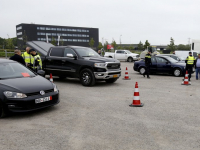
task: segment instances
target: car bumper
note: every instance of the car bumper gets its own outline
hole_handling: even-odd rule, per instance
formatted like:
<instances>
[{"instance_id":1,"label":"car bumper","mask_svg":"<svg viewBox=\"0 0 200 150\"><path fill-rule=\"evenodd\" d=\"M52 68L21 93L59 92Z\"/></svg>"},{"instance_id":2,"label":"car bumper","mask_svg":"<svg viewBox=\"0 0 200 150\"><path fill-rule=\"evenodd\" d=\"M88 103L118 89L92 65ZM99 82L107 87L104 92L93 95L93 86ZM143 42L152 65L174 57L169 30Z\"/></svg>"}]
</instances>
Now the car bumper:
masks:
<instances>
[{"instance_id":1,"label":"car bumper","mask_svg":"<svg viewBox=\"0 0 200 150\"><path fill-rule=\"evenodd\" d=\"M94 72L94 74L96 79L104 79L119 78L121 75L121 70L117 70L119 71L114 71L100 72Z\"/></svg>"},{"instance_id":2,"label":"car bumper","mask_svg":"<svg viewBox=\"0 0 200 150\"><path fill-rule=\"evenodd\" d=\"M43 96L39 95L29 96L27 98L21 99L7 99L6 103L5 104L7 108L10 112L27 112L36 110L52 106L58 104L60 102L59 97L59 92L55 93L57 92L51 92L53 93L48 93ZM35 101L35 99L47 97L50 97L48 96L52 96L52 100L51 100L44 102L36 104Z\"/></svg>"},{"instance_id":3,"label":"car bumper","mask_svg":"<svg viewBox=\"0 0 200 150\"><path fill-rule=\"evenodd\" d=\"M133 57L133 60L136 61L140 60L141 59L137 57Z\"/></svg>"}]
</instances>

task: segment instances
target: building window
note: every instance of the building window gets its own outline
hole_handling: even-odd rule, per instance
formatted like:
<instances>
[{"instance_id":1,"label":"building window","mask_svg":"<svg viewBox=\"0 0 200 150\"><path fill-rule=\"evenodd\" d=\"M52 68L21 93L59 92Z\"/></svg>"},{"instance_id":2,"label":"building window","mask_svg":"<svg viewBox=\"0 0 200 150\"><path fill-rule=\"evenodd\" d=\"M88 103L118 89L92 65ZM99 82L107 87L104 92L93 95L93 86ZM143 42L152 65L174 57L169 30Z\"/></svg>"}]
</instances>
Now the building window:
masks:
<instances>
[{"instance_id":1,"label":"building window","mask_svg":"<svg viewBox=\"0 0 200 150\"><path fill-rule=\"evenodd\" d=\"M45 27L40 27L40 30L45 30Z\"/></svg>"},{"instance_id":2,"label":"building window","mask_svg":"<svg viewBox=\"0 0 200 150\"><path fill-rule=\"evenodd\" d=\"M41 27L37 27L37 30L41 29L39 28Z\"/></svg>"},{"instance_id":3,"label":"building window","mask_svg":"<svg viewBox=\"0 0 200 150\"><path fill-rule=\"evenodd\" d=\"M45 35L45 33L39 32L37 32L37 35Z\"/></svg>"},{"instance_id":4,"label":"building window","mask_svg":"<svg viewBox=\"0 0 200 150\"><path fill-rule=\"evenodd\" d=\"M78 39L78 42L82 42L83 40L82 39Z\"/></svg>"},{"instance_id":5,"label":"building window","mask_svg":"<svg viewBox=\"0 0 200 150\"><path fill-rule=\"evenodd\" d=\"M38 41L42 39L38 38L37 38Z\"/></svg>"},{"instance_id":6,"label":"building window","mask_svg":"<svg viewBox=\"0 0 200 150\"><path fill-rule=\"evenodd\" d=\"M76 29L72 29L73 33L74 32L78 31Z\"/></svg>"},{"instance_id":7,"label":"building window","mask_svg":"<svg viewBox=\"0 0 200 150\"><path fill-rule=\"evenodd\" d=\"M57 31L61 31L61 28L57 28Z\"/></svg>"},{"instance_id":8,"label":"building window","mask_svg":"<svg viewBox=\"0 0 200 150\"><path fill-rule=\"evenodd\" d=\"M81 29L77 29L77 32L81 32Z\"/></svg>"},{"instance_id":9,"label":"building window","mask_svg":"<svg viewBox=\"0 0 200 150\"><path fill-rule=\"evenodd\" d=\"M57 36L61 36L61 33L57 33Z\"/></svg>"},{"instance_id":10,"label":"building window","mask_svg":"<svg viewBox=\"0 0 200 150\"><path fill-rule=\"evenodd\" d=\"M52 36L56 36L56 33L52 33Z\"/></svg>"},{"instance_id":11,"label":"building window","mask_svg":"<svg viewBox=\"0 0 200 150\"><path fill-rule=\"evenodd\" d=\"M22 35L22 32L18 32L17 35Z\"/></svg>"},{"instance_id":12,"label":"building window","mask_svg":"<svg viewBox=\"0 0 200 150\"><path fill-rule=\"evenodd\" d=\"M68 34L68 36L72 36L72 34Z\"/></svg>"},{"instance_id":13,"label":"building window","mask_svg":"<svg viewBox=\"0 0 200 150\"><path fill-rule=\"evenodd\" d=\"M67 29L67 31L72 31L72 29Z\"/></svg>"},{"instance_id":14,"label":"building window","mask_svg":"<svg viewBox=\"0 0 200 150\"><path fill-rule=\"evenodd\" d=\"M56 28L52 28L50 29L56 31Z\"/></svg>"},{"instance_id":15,"label":"building window","mask_svg":"<svg viewBox=\"0 0 200 150\"><path fill-rule=\"evenodd\" d=\"M81 34L77 34L78 37L81 37Z\"/></svg>"},{"instance_id":16,"label":"building window","mask_svg":"<svg viewBox=\"0 0 200 150\"><path fill-rule=\"evenodd\" d=\"M47 40L49 41L53 40L51 39L51 38Z\"/></svg>"},{"instance_id":17,"label":"building window","mask_svg":"<svg viewBox=\"0 0 200 150\"><path fill-rule=\"evenodd\" d=\"M87 42L87 40L83 39L83 42Z\"/></svg>"},{"instance_id":18,"label":"building window","mask_svg":"<svg viewBox=\"0 0 200 150\"><path fill-rule=\"evenodd\" d=\"M18 38L18 40L22 40L22 38Z\"/></svg>"},{"instance_id":19,"label":"building window","mask_svg":"<svg viewBox=\"0 0 200 150\"><path fill-rule=\"evenodd\" d=\"M63 28L62 27L62 31L67 31L67 29Z\"/></svg>"},{"instance_id":20,"label":"building window","mask_svg":"<svg viewBox=\"0 0 200 150\"><path fill-rule=\"evenodd\" d=\"M86 36L89 37L89 35Z\"/></svg>"},{"instance_id":21,"label":"building window","mask_svg":"<svg viewBox=\"0 0 200 150\"><path fill-rule=\"evenodd\" d=\"M22 29L22 26L17 27L17 31L18 30Z\"/></svg>"},{"instance_id":22,"label":"building window","mask_svg":"<svg viewBox=\"0 0 200 150\"><path fill-rule=\"evenodd\" d=\"M72 39L68 39L68 41L74 41Z\"/></svg>"},{"instance_id":23,"label":"building window","mask_svg":"<svg viewBox=\"0 0 200 150\"><path fill-rule=\"evenodd\" d=\"M77 39L73 39L73 42L77 42Z\"/></svg>"},{"instance_id":24,"label":"building window","mask_svg":"<svg viewBox=\"0 0 200 150\"><path fill-rule=\"evenodd\" d=\"M63 41L67 41L67 39L63 39Z\"/></svg>"},{"instance_id":25,"label":"building window","mask_svg":"<svg viewBox=\"0 0 200 150\"><path fill-rule=\"evenodd\" d=\"M51 35L49 36L53 35L50 33L46 33L46 35Z\"/></svg>"},{"instance_id":26,"label":"building window","mask_svg":"<svg viewBox=\"0 0 200 150\"><path fill-rule=\"evenodd\" d=\"M78 36L76 35L78 34L73 34L74 37Z\"/></svg>"},{"instance_id":27,"label":"building window","mask_svg":"<svg viewBox=\"0 0 200 150\"><path fill-rule=\"evenodd\" d=\"M86 35L82 34L82 37L86 37Z\"/></svg>"},{"instance_id":28,"label":"building window","mask_svg":"<svg viewBox=\"0 0 200 150\"><path fill-rule=\"evenodd\" d=\"M89 40L86 41L89 42Z\"/></svg>"},{"instance_id":29,"label":"building window","mask_svg":"<svg viewBox=\"0 0 200 150\"><path fill-rule=\"evenodd\" d=\"M62 34L62 36L67 36L67 34Z\"/></svg>"},{"instance_id":30,"label":"building window","mask_svg":"<svg viewBox=\"0 0 200 150\"><path fill-rule=\"evenodd\" d=\"M86 30L82 30L82 32L86 32Z\"/></svg>"},{"instance_id":31,"label":"building window","mask_svg":"<svg viewBox=\"0 0 200 150\"><path fill-rule=\"evenodd\" d=\"M46 41L46 38L41 38L42 41Z\"/></svg>"},{"instance_id":32,"label":"building window","mask_svg":"<svg viewBox=\"0 0 200 150\"><path fill-rule=\"evenodd\" d=\"M89 30L85 30L88 32L89 32Z\"/></svg>"},{"instance_id":33,"label":"building window","mask_svg":"<svg viewBox=\"0 0 200 150\"><path fill-rule=\"evenodd\" d=\"M46 30L51 30L51 28L50 27L46 27Z\"/></svg>"}]
</instances>

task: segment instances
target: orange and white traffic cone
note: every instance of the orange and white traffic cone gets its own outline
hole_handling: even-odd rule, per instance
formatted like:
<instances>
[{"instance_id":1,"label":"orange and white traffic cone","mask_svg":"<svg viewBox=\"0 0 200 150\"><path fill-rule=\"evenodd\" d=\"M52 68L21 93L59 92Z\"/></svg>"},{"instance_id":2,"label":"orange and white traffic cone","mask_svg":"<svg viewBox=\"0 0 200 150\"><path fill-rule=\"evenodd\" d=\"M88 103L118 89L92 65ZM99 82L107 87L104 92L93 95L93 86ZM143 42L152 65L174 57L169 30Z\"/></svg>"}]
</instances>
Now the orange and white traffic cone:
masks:
<instances>
[{"instance_id":1,"label":"orange and white traffic cone","mask_svg":"<svg viewBox=\"0 0 200 150\"><path fill-rule=\"evenodd\" d=\"M191 84L188 80L188 71L186 71L185 78L184 77L184 82L182 82L182 85L191 85Z\"/></svg>"},{"instance_id":2,"label":"orange and white traffic cone","mask_svg":"<svg viewBox=\"0 0 200 150\"><path fill-rule=\"evenodd\" d=\"M50 81L53 82L52 72L51 74L50 72Z\"/></svg>"},{"instance_id":3,"label":"orange and white traffic cone","mask_svg":"<svg viewBox=\"0 0 200 150\"><path fill-rule=\"evenodd\" d=\"M140 102L139 91L138 84L136 81L135 88L133 101L131 105L128 106L132 107L143 107L144 104Z\"/></svg>"},{"instance_id":4,"label":"orange and white traffic cone","mask_svg":"<svg viewBox=\"0 0 200 150\"><path fill-rule=\"evenodd\" d=\"M131 80L131 78L129 78L128 71L127 67L126 66L125 77L124 76L123 80Z\"/></svg>"}]
</instances>

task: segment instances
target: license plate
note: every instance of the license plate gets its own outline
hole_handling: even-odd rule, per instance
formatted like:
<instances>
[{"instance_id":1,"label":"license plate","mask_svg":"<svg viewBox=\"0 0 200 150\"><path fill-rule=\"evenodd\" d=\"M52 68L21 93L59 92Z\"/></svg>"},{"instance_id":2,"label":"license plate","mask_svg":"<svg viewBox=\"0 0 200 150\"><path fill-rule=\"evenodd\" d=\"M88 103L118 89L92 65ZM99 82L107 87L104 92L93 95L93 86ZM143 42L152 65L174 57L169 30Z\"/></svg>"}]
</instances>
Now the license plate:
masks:
<instances>
[{"instance_id":1,"label":"license plate","mask_svg":"<svg viewBox=\"0 0 200 150\"><path fill-rule=\"evenodd\" d=\"M117 78L119 76L117 75L113 75L113 78Z\"/></svg>"},{"instance_id":2,"label":"license plate","mask_svg":"<svg viewBox=\"0 0 200 150\"><path fill-rule=\"evenodd\" d=\"M52 96L48 96L50 97L47 97L35 99L35 102L36 104L48 101L52 100Z\"/></svg>"}]
</instances>

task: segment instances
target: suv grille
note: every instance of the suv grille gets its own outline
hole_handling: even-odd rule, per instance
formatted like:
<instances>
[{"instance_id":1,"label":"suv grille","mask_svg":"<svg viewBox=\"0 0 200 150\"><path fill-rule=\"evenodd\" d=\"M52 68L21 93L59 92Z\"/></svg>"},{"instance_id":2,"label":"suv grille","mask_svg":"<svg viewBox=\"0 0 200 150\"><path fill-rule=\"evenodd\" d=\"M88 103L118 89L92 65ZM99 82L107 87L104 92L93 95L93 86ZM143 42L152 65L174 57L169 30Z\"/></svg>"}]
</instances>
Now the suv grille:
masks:
<instances>
[{"instance_id":1,"label":"suv grille","mask_svg":"<svg viewBox=\"0 0 200 150\"><path fill-rule=\"evenodd\" d=\"M29 93L25 94L28 96L40 95L40 90L39 92ZM46 90L43 92L47 93L54 92L54 89L49 89L51 90Z\"/></svg>"},{"instance_id":2,"label":"suv grille","mask_svg":"<svg viewBox=\"0 0 200 150\"><path fill-rule=\"evenodd\" d=\"M107 68L110 69L120 69L120 63L109 63L108 65L107 63Z\"/></svg>"}]
</instances>

